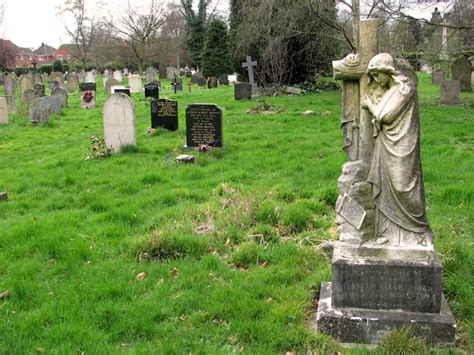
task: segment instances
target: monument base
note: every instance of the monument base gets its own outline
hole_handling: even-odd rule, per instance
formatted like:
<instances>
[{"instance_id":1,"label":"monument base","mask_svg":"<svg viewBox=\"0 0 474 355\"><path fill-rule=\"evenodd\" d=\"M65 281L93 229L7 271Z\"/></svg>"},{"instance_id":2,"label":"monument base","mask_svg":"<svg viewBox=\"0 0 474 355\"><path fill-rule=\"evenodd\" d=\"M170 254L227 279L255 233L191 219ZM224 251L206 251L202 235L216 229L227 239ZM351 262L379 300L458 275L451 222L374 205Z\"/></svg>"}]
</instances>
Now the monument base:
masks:
<instances>
[{"instance_id":1,"label":"monument base","mask_svg":"<svg viewBox=\"0 0 474 355\"><path fill-rule=\"evenodd\" d=\"M345 343L353 343L374 344L378 343L392 331L408 325L414 330L414 335L425 339L429 344L438 345L454 345L456 325L454 318L444 297L442 299L440 313L429 313L409 312L397 310L380 310L349 308L342 308L336 309L332 307L332 282L322 282L317 317L317 331L333 336L339 341Z\"/></svg>"}]
</instances>

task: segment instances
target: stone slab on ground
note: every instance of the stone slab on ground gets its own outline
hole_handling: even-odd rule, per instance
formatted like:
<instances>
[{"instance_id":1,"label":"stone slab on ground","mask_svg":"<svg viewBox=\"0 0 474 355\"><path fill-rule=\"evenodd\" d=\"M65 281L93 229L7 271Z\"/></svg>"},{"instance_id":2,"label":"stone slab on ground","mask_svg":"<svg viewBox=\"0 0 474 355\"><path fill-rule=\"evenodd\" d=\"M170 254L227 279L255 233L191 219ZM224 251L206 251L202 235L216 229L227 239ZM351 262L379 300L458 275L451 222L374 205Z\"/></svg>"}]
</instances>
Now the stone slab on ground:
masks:
<instances>
[{"instance_id":1,"label":"stone slab on ground","mask_svg":"<svg viewBox=\"0 0 474 355\"><path fill-rule=\"evenodd\" d=\"M0 201L8 201L8 196L7 192L0 192Z\"/></svg>"},{"instance_id":2,"label":"stone slab on ground","mask_svg":"<svg viewBox=\"0 0 474 355\"><path fill-rule=\"evenodd\" d=\"M455 320L444 297L442 298L441 309L440 313L430 313L408 312L393 310L372 310L353 308L332 308L332 282L322 282L317 315L317 331L333 336L339 341L345 343L354 343L377 344L393 330L406 326L412 327L415 336L421 337L431 344L446 346L454 344L456 327Z\"/></svg>"}]
</instances>

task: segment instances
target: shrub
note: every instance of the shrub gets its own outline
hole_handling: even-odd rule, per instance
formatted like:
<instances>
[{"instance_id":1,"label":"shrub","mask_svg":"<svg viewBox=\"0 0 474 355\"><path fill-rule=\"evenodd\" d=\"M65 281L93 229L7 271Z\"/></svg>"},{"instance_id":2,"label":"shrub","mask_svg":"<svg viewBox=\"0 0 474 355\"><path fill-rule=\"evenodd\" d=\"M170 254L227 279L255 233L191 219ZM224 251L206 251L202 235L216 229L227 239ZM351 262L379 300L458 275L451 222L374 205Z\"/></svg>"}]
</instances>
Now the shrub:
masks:
<instances>
[{"instance_id":1,"label":"shrub","mask_svg":"<svg viewBox=\"0 0 474 355\"><path fill-rule=\"evenodd\" d=\"M49 64L45 64L40 67L39 67L38 71L41 73L46 73L51 74L51 73L53 70L53 66Z\"/></svg>"},{"instance_id":2,"label":"shrub","mask_svg":"<svg viewBox=\"0 0 474 355\"><path fill-rule=\"evenodd\" d=\"M54 61L54 62L52 67L53 71L58 72L63 72L64 70L62 61L58 60Z\"/></svg>"}]
</instances>

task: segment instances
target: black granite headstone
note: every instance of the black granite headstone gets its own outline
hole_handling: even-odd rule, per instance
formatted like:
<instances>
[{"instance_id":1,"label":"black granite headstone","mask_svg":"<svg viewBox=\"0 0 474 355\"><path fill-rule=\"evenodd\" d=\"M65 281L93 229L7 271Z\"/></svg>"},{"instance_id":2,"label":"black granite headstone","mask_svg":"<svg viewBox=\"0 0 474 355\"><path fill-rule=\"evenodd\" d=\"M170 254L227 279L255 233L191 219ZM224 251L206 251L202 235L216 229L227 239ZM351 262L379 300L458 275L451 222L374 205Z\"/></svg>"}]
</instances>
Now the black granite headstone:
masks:
<instances>
[{"instance_id":1,"label":"black granite headstone","mask_svg":"<svg viewBox=\"0 0 474 355\"><path fill-rule=\"evenodd\" d=\"M145 90L145 98L158 99L159 99L159 84L157 81L153 81L149 83L148 83L144 86Z\"/></svg>"},{"instance_id":2,"label":"black granite headstone","mask_svg":"<svg viewBox=\"0 0 474 355\"><path fill-rule=\"evenodd\" d=\"M120 89L116 89L115 88L114 93L122 93L130 97L131 97L130 90L129 88L118 88Z\"/></svg>"},{"instance_id":3,"label":"black granite headstone","mask_svg":"<svg viewBox=\"0 0 474 355\"><path fill-rule=\"evenodd\" d=\"M80 89L81 92L86 91L96 91L96 83L89 82L87 83L82 83L79 85Z\"/></svg>"},{"instance_id":4,"label":"black granite headstone","mask_svg":"<svg viewBox=\"0 0 474 355\"><path fill-rule=\"evenodd\" d=\"M186 139L188 147L197 147L203 145L208 145L214 147L223 147L222 115L222 110L215 105L209 104L193 104L187 106L186 113Z\"/></svg>"},{"instance_id":5,"label":"black granite headstone","mask_svg":"<svg viewBox=\"0 0 474 355\"><path fill-rule=\"evenodd\" d=\"M235 100L239 100L250 99L252 98L252 85L249 83L237 83L234 87L234 96Z\"/></svg>"},{"instance_id":6,"label":"black granite headstone","mask_svg":"<svg viewBox=\"0 0 474 355\"><path fill-rule=\"evenodd\" d=\"M163 99L159 99L157 100L152 100L150 104L151 110L151 123L153 128L161 127L175 132L178 128L178 102L173 100Z\"/></svg>"}]
</instances>

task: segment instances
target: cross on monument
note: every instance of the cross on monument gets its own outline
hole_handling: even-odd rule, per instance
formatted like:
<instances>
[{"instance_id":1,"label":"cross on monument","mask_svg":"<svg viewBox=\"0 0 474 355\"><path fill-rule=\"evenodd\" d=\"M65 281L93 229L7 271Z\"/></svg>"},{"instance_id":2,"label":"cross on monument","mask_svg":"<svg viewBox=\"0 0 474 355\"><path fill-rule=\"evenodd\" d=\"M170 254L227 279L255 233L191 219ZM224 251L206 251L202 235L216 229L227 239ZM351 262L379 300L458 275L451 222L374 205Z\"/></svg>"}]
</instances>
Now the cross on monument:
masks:
<instances>
[{"instance_id":1,"label":"cross on monument","mask_svg":"<svg viewBox=\"0 0 474 355\"><path fill-rule=\"evenodd\" d=\"M34 59L31 63L32 64L35 71L36 71L37 67L37 63L38 64Z\"/></svg>"},{"instance_id":2,"label":"cross on monument","mask_svg":"<svg viewBox=\"0 0 474 355\"><path fill-rule=\"evenodd\" d=\"M257 61L252 61L251 56L247 56L246 58L246 62L242 63L242 67L245 68L247 68L249 78L249 82L252 86L253 88L255 85L254 76L253 67L257 65Z\"/></svg>"}]
</instances>

